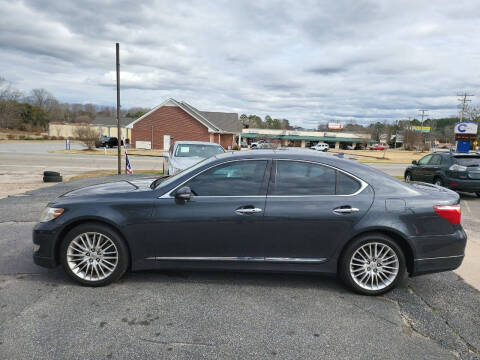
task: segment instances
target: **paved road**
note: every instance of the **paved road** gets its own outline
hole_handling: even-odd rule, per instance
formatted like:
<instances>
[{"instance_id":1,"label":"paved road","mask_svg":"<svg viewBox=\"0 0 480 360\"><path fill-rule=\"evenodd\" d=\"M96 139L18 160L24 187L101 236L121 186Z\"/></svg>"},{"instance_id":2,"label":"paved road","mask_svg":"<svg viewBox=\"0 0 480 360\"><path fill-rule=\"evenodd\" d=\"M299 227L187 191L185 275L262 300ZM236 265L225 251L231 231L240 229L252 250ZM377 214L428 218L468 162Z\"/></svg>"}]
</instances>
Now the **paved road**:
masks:
<instances>
[{"instance_id":1,"label":"paved road","mask_svg":"<svg viewBox=\"0 0 480 360\"><path fill-rule=\"evenodd\" d=\"M31 258L31 232L41 210L49 200L69 189L93 183L111 179L92 179L60 184L31 192L29 196L10 197L0 200L0 332L0 359L144 359L148 358L207 359L299 359L337 358L380 359L478 359L480 346L480 297L477 291L465 283L453 272L431 275L405 280L399 288L383 297L365 297L352 294L333 278L318 276L222 272L148 272L129 274L120 282L105 288L88 288L74 285L60 269L47 270L33 265Z\"/></svg>"}]
</instances>

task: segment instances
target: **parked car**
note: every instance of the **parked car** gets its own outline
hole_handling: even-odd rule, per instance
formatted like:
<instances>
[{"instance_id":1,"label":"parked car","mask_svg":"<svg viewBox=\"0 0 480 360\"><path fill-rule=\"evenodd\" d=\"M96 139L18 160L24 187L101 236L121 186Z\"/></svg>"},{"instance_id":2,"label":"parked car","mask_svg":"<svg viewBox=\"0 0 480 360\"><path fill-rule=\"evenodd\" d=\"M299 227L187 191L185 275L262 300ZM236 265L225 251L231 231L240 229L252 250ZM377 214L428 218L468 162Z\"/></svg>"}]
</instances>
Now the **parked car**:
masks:
<instances>
[{"instance_id":1,"label":"parked car","mask_svg":"<svg viewBox=\"0 0 480 360\"><path fill-rule=\"evenodd\" d=\"M254 149L258 147L262 147L266 142L265 140L259 140L259 141L251 143L250 145L251 149Z\"/></svg>"},{"instance_id":2,"label":"parked car","mask_svg":"<svg viewBox=\"0 0 480 360\"><path fill-rule=\"evenodd\" d=\"M311 147L311 149L319 151L327 152L329 148L329 145L326 143L320 142L315 145Z\"/></svg>"},{"instance_id":3,"label":"parked car","mask_svg":"<svg viewBox=\"0 0 480 360\"><path fill-rule=\"evenodd\" d=\"M453 190L469 192L475 192L480 198L480 153L469 153L443 152L439 151L425 156L418 161L412 161L412 165L407 168L404 175L406 181L419 181L431 183L449 188Z\"/></svg>"},{"instance_id":4,"label":"parked car","mask_svg":"<svg viewBox=\"0 0 480 360\"><path fill-rule=\"evenodd\" d=\"M241 145L240 143L241 148L248 148L248 143L244 141L241 141Z\"/></svg>"},{"instance_id":5,"label":"parked car","mask_svg":"<svg viewBox=\"0 0 480 360\"><path fill-rule=\"evenodd\" d=\"M190 141L176 141L171 147L169 152L165 152L164 155L168 160L169 164L168 169L168 175L173 175L180 172L205 159L225 152L224 148L217 144L208 142Z\"/></svg>"},{"instance_id":6,"label":"parked car","mask_svg":"<svg viewBox=\"0 0 480 360\"><path fill-rule=\"evenodd\" d=\"M116 137L102 136L97 140L95 142L95 146L96 148L105 147L110 148L117 147L118 145L118 138ZM123 140L121 140L121 145L123 145Z\"/></svg>"},{"instance_id":7,"label":"parked car","mask_svg":"<svg viewBox=\"0 0 480 360\"><path fill-rule=\"evenodd\" d=\"M276 149L278 145L276 144L278 143L268 142L261 142L263 143L259 143L254 147L252 147L253 150L258 149Z\"/></svg>"},{"instance_id":8,"label":"parked car","mask_svg":"<svg viewBox=\"0 0 480 360\"><path fill-rule=\"evenodd\" d=\"M368 148L371 150L384 150L388 149L388 145L382 144L375 144L371 146Z\"/></svg>"},{"instance_id":9,"label":"parked car","mask_svg":"<svg viewBox=\"0 0 480 360\"><path fill-rule=\"evenodd\" d=\"M395 287L407 271L411 276L455 269L463 262L466 235L460 223L459 194L435 185L402 182L363 164L318 152L293 149L271 151L241 151L213 156L174 176L168 178L129 180L90 186L66 193L50 203L33 231L34 261L41 266L54 267L60 264L73 279L85 285L102 286L119 279L127 270L166 269L208 269L324 273L338 273L345 284L361 294L379 295Z\"/></svg>"}]
</instances>

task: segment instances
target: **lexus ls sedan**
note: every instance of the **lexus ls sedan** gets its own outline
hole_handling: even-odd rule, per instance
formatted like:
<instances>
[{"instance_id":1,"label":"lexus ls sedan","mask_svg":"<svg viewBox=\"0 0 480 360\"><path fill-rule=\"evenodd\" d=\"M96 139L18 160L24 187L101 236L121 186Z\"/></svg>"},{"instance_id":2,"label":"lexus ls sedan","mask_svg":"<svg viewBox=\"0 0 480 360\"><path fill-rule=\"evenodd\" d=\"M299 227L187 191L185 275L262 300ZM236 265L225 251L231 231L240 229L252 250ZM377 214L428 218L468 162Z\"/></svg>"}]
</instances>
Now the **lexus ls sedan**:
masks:
<instances>
[{"instance_id":1,"label":"lexus ls sedan","mask_svg":"<svg viewBox=\"0 0 480 360\"><path fill-rule=\"evenodd\" d=\"M466 235L460 223L461 213L458 194L445 188L426 183L403 183L379 171L353 161L322 153L290 149L245 151L220 154L205 160L171 177L125 181L90 186L69 192L49 203L33 233L35 264L47 267L61 265L72 278L83 285L102 286L117 280L128 270L162 269L235 270L324 273L337 274L349 288L361 294L378 295L395 287L407 273L411 276L455 269L463 262Z\"/></svg>"}]
</instances>

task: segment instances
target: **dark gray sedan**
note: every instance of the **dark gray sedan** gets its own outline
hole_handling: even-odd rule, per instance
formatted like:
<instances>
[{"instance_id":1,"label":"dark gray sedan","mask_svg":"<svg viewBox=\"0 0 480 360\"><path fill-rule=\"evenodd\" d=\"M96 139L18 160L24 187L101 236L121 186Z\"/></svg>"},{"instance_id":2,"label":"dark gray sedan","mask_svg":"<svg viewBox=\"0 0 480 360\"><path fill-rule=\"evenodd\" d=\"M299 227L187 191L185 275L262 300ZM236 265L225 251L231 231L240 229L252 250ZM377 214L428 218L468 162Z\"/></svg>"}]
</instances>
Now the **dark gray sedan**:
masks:
<instances>
[{"instance_id":1,"label":"dark gray sedan","mask_svg":"<svg viewBox=\"0 0 480 360\"><path fill-rule=\"evenodd\" d=\"M460 222L459 196L450 190L430 184L406 184L369 167L349 160L306 150L280 150L247 151L222 154L205 160L172 177L149 180L123 181L86 187L65 194L49 204L33 233L34 259L39 266L54 267L61 263L68 274L83 285L102 286L118 279L128 270L161 269L219 269L290 272L338 273L347 286L359 293L373 295L384 293L396 286L407 272L412 276L455 269L463 261L466 236Z\"/></svg>"}]
</instances>

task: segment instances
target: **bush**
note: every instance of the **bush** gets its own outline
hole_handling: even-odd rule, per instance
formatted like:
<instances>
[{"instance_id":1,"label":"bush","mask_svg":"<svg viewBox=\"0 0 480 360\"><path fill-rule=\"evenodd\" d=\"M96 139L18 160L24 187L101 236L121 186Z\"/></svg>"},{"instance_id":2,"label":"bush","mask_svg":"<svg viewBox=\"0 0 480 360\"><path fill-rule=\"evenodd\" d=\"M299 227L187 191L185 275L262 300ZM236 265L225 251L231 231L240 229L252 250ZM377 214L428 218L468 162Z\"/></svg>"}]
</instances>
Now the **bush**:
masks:
<instances>
[{"instance_id":1,"label":"bush","mask_svg":"<svg viewBox=\"0 0 480 360\"><path fill-rule=\"evenodd\" d=\"M73 132L74 137L82 142L89 150L94 148L96 140L98 140L100 136L99 132L93 128L89 126L76 126Z\"/></svg>"}]
</instances>

